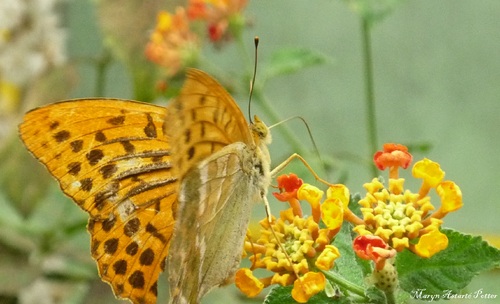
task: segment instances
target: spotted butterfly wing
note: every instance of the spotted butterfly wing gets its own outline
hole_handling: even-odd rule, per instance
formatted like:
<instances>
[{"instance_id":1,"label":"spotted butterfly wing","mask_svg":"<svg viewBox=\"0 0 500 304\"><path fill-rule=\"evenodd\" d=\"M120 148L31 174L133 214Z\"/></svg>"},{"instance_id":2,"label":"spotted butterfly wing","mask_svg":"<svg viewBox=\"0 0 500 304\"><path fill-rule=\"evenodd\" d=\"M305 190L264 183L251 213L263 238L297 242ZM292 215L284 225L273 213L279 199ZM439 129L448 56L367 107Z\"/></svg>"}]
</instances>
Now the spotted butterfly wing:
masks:
<instances>
[{"instance_id":1,"label":"spotted butterfly wing","mask_svg":"<svg viewBox=\"0 0 500 304\"><path fill-rule=\"evenodd\" d=\"M189 70L185 84L179 97L169 106L165 129L171 140L176 173L180 177L178 210L175 216L176 224L168 259L169 279L171 303L199 303L201 297L214 287L230 283L241 257L246 230L249 222L253 203L262 199L266 192L269 184L269 171L270 161L267 146L270 140L267 128L261 121L248 125L243 114L229 94L213 79L202 71Z\"/></svg>"},{"instance_id":2,"label":"spotted butterfly wing","mask_svg":"<svg viewBox=\"0 0 500 304\"><path fill-rule=\"evenodd\" d=\"M177 197L176 192L178 181L172 172L170 147L162 128L166 114L166 108L137 102L112 99L82 99L62 102L35 109L27 113L19 128L21 138L28 149L49 171L58 181L62 190L90 215L88 230L91 235L91 252L98 265L99 273L103 280L111 285L116 296L129 299L136 303L156 303L158 275L165 268L165 260L174 226L173 211Z\"/></svg>"}]
</instances>

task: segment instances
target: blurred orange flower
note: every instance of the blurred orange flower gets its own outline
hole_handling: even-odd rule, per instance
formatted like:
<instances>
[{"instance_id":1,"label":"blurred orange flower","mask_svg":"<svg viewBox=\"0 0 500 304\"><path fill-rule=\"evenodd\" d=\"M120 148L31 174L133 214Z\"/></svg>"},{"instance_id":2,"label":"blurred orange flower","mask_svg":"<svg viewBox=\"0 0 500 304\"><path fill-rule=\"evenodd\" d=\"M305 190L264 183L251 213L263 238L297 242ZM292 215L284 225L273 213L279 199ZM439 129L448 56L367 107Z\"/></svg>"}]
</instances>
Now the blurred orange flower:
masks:
<instances>
[{"instance_id":1,"label":"blurred orange flower","mask_svg":"<svg viewBox=\"0 0 500 304\"><path fill-rule=\"evenodd\" d=\"M166 76L171 77L187 66L192 66L198 59L200 48L197 35L190 30L189 21L185 9L181 7L177 7L175 15L165 11L160 11L157 17L157 23L154 32L151 34L149 42L146 47L145 54L147 58L165 68Z\"/></svg>"},{"instance_id":2,"label":"blurred orange flower","mask_svg":"<svg viewBox=\"0 0 500 304\"><path fill-rule=\"evenodd\" d=\"M245 24L245 19L241 13L246 6L248 0L190 0L188 6L188 15L191 20L203 20L207 22L207 29L208 35L211 41L216 42L229 39L240 35L241 31Z\"/></svg>"}]
</instances>

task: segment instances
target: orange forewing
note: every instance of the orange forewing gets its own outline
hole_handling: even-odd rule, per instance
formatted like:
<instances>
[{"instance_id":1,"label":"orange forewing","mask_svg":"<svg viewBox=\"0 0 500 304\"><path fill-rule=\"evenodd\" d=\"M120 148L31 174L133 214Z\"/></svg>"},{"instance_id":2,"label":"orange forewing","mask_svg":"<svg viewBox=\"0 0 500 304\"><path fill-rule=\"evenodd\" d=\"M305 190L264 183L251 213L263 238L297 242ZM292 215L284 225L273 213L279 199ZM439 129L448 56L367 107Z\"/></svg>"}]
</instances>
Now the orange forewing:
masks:
<instances>
[{"instance_id":1,"label":"orange forewing","mask_svg":"<svg viewBox=\"0 0 500 304\"><path fill-rule=\"evenodd\" d=\"M162 128L166 114L165 108L143 103L113 99L82 99L61 102L35 109L27 113L19 128L21 138L28 149L49 171L59 182L62 190L90 215L88 229L91 235L91 252L98 265L100 276L113 287L114 293L121 298L128 298L137 303L156 303L157 285L158 276L163 269L174 224L173 212L177 196L175 191L178 181L172 173L170 147Z\"/></svg>"}]
</instances>

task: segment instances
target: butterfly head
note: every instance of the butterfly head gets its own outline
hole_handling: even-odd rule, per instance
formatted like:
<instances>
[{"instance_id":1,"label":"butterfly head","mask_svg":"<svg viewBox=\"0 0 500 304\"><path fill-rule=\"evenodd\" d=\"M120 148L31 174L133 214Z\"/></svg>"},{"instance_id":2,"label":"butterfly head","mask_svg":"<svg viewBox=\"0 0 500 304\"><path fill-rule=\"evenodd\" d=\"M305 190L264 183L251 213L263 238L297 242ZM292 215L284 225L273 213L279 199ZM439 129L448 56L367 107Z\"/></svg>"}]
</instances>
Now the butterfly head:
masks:
<instances>
[{"instance_id":1,"label":"butterfly head","mask_svg":"<svg viewBox=\"0 0 500 304\"><path fill-rule=\"evenodd\" d=\"M268 128L263 121L262 121L257 117L259 116L254 116L254 122L251 123L250 126L252 133L253 138L256 145L266 145L266 146L270 144L272 139Z\"/></svg>"}]
</instances>

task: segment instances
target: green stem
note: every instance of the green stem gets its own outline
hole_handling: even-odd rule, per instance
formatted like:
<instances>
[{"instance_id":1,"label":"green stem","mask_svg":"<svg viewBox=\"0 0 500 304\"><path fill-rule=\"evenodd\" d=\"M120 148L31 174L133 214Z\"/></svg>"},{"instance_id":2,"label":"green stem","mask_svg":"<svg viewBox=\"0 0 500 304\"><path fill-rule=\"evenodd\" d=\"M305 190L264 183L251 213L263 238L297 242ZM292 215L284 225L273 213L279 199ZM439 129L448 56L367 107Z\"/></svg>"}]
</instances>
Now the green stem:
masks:
<instances>
[{"instance_id":1,"label":"green stem","mask_svg":"<svg viewBox=\"0 0 500 304\"><path fill-rule=\"evenodd\" d=\"M371 39L370 35L371 31L370 23L366 18L362 17L362 33L363 55L364 74L365 84L366 111L370 153L369 158L371 160L373 153L378 150L378 146L377 129L375 109L374 81L372 56L371 45ZM373 162L371 165L371 171L373 176L377 176L377 170Z\"/></svg>"},{"instance_id":2,"label":"green stem","mask_svg":"<svg viewBox=\"0 0 500 304\"><path fill-rule=\"evenodd\" d=\"M322 272L329 281L333 282L339 286L361 297L366 300L368 300L368 298L366 297L364 288L349 281L337 274L332 272L326 271L322 271Z\"/></svg>"},{"instance_id":3,"label":"green stem","mask_svg":"<svg viewBox=\"0 0 500 304\"><path fill-rule=\"evenodd\" d=\"M394 291L389 291L385 292L385 293L387 301L387 304L396 304L396 300Z\"/></svg>"},{"instance_id":4,"label":"green stem","mask_svg":"<svg viewBox=\"0 0 500 304\"><path fill-rule=\"evenodd\" d=\"M94 96L99 97L105 96L104 95L104 93L106 85L106 72L109 65L112 61L112 58L110 52L106 49L105 48L102 54L101 54L97 60L96 67L96 78L95 91Z\"/></svg>"},{"instance_id":5,"label":"green stem","mask_svg":"<svg viewBox=\"0 0 500 304\"><path fill-rule=\"evenodd\" d=\"M133 85L133 89L134 99L145 102L150 102L154 99L155 95L152 86L155 80L155 70L153 64L144 60L139 60L141 61L129 63L128 68L132 76Z\"/></svg>"}]
</instances>

